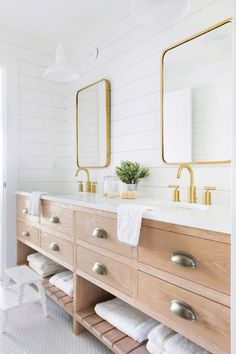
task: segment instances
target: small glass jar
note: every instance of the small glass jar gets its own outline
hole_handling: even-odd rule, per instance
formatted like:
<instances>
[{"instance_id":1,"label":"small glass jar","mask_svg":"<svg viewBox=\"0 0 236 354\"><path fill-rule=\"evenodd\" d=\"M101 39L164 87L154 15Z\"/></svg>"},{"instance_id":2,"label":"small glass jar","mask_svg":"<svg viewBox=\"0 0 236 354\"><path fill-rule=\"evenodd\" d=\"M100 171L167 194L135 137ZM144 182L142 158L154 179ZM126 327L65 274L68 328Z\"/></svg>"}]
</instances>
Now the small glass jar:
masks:
<instances>
[{"instance_id":1,"label":"small glass jar","mask_svg":"<svg viewBox=\"0 0 236 354\"><path fill-rule=\"evenodd\" d=\"M113 198L119 197L119 179L115 176L105 176L104 179L104 195L108 197Z\"/></svg>"},{"instance_id":2,"label":"small glass jar","mask_svg":"<svg viewBox=\"0 0 236 354\"><path fill-rule=\"evenodd\" d=\"M138 196L138 184L127 184L123 183L122 190L120 194L121 198L124 199L136 199Z\"/></svg>"}]
</instances>

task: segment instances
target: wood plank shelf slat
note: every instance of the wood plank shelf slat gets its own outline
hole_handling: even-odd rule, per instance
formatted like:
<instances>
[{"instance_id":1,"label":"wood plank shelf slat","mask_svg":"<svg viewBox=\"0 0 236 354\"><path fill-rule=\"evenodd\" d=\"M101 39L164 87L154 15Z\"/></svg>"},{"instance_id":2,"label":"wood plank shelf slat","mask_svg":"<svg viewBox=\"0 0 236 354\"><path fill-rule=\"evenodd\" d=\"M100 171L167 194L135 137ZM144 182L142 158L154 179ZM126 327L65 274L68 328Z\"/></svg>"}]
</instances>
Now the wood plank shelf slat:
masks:
<instances>
[{"instance_id":1,"label":"wood plank shelf slat","mask_svg":"<svg viewBox=\"0 0 236 354\"><path fill-rule=\"evenodd\" d=\"M43 287L44 286L46 294L49 297L54 301L63 309L70 315L73 317L73 298L70 297L62 291L56 287L52 285L49 281L49 278L45 278L42 282Z\"/></svg>"},{"instance_id":2,"label":"wood plank shelf slat","mask_svg":"<svg viewBox=\"0 0 236 354\"><path fill-rule=\"evenodd\" d=\"M93 334L104 344L111 350L116 354L148 354L146 347L146 343L141 343L137 342L122 332L115 328L113 326L96 314L93 308L91 308L79 312L74 315L75 319L83 326L89 331Z\"/></svg>"}]
</instances>

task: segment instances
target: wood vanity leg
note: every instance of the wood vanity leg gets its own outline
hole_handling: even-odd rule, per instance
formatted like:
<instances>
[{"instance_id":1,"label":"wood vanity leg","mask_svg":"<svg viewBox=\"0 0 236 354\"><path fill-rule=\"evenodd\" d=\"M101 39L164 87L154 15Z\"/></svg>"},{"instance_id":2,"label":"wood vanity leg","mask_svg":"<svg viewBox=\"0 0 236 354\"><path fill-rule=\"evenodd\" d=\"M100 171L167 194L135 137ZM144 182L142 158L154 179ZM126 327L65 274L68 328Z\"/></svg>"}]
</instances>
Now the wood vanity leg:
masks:
<instances>
[{"instance_id":1,"label":"wood vanity leg","mask_svg":"<svg viewBox=\"0 0 236 354\"><path fill-rule=\"evenodd\" d=\"M27 264L27 256L31 254L36 252L36 251L28 246L22 242L21 241L17 241L17 265Z\"/></svg>"}]
</instances>

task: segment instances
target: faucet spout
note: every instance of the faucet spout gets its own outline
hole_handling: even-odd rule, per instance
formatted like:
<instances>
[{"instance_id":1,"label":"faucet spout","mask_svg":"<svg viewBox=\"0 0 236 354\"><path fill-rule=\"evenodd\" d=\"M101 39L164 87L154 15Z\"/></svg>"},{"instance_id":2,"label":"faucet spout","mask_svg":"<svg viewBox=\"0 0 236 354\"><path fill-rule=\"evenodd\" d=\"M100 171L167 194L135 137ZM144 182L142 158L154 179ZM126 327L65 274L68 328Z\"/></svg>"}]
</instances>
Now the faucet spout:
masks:
<instances>
[{"instance_id":1,"label":"faucet spout","mask_svg":"<svg viewBox=\"0 0 236 354\"><path fill-rule=\"evenodd\" d=\"M190 185L193 186L194 186L194 175L192 167L186 163L184 163L180 165L177 172L177 178L181 178L180 177L183 169L187 169L189 171L190 177Z\"/></svg>"},{"instance_id":2,"label":"faucet spout","mask_svg":"<svg viewBox=\"0 0 236 354\"><path fill-rule=\"evenodd\" d=\"M80 167L76 170L75 176L77 177L79 175L80 171L84 171L86 173L86 177L87 179L86 183L87 189L86 187L87 192L91 192L91 185L89 173L88 169Z\"/></svg>"},{"instance_id":3,"label":"faucet spout","mask_svg":"<svg viewBox=\"0 0 236 354\"><path fill-rule=\"evenodd\" d=\"M191 203L196 203L197 201L196 192L196 188L194 184L194 175L192 167L188 164L186 163L184 163L180 165L177 172L177 178L180 178L181 174L183 170L183 169L187 169L189 173L190 177L190 184L188 192L188 202Z\"/></svg>"}]
</instances>

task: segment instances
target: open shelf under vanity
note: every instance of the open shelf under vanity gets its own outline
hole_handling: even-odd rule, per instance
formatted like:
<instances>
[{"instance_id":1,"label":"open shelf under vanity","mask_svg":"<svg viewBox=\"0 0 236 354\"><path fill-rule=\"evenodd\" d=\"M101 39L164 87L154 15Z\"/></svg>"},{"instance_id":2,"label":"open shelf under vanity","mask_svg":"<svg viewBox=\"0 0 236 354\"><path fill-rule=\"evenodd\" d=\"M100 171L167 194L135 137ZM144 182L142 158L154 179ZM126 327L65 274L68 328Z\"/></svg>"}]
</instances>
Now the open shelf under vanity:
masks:
<instances>
[{"instance_id":1,"label":"open shelf under vanity","mask_svg":"<svg viewBox=\"0 0 236 354\"><path fill-rule=\"evenodd\" d=\"M49 280L50 277L43 279L42 283L45 289L46 295L54 301L64 310L71 316L73 317L73 298L69 296L59 289L50 283Z\"/></svg>"},{"instance_id":2,"label":"open shelf under vanity","mask_svg":"<svg viewBox=\"0 0 236 354\"><path fill-rule=\"evenodd\" d=\"M89 309L75 313L75 319L84 327L95 336L112 351L117 354L147 354L149 353L146 348L146 342L140 343L134 340L122 332L117 329L109 323L96 314L93 308L89 308Z\"/></svg>"}]
</instances>

